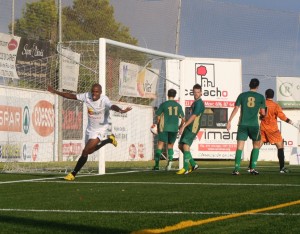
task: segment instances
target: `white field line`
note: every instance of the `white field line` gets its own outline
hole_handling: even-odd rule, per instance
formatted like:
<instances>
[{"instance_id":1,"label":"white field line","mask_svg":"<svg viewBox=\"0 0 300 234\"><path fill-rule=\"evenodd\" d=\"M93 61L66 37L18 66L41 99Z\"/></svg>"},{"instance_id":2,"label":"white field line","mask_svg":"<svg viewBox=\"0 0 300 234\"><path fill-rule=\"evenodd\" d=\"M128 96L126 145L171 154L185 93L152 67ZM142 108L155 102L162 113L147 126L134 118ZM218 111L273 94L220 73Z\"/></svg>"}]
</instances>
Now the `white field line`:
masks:
<instances>
[{"instance_id":1,"label":"white field line","mask_svg":"<svg viewBox=\"0 0 300 234\"><path fill-rule=\"evenodd\" d=\"M0 184L6 184L17 183L26 182L47 183L56 183L77 184L131 184L152 185L191 185L195 186L196 185L223 186L251 186L272 187L300 187L300 184L257 184L235 183L194 183L196 182L191 183L185 182L187 183L175 182L143 182L135 181L137 182L111 181L90 182L88 181L62 181L64 180L58 181L50 181L48 180L61 179L64 177L52 177L50 178L45 178L26 180L12 181L0 182ZM98 176L100 175L82 175L80 176L76 176L79 177Z\"/></svg>"},{"instance_id":2,"label":"white field line","mask_svg":"<svg viewBox=\"0 0 300 234\"><path fill-rule=\"evenodd\" d=\"M61 177L50 177L46 178L32 179L23 180L9 181L4 181L0 182L0 185L3 184L21 183L24 182L37 182L41 181L42 182L47 182L43 180L49 180L62 179L65 177L63 176L64 177L59 176ZM104 175L94 174L80 174L82 175L77 175L76 178L82 177L97 176L102 176ZM126 171L128 172L124 172L108 173L105 174L119 174L128 173L132 173L141 172L139 171ZM65 182L69 183L71 182L67 181ZM64 182L62 181L57 181L60 182Z\"/></svg>"},{"instance_id":3,"label":"white field line","mask_svg":"<svg viewBox=\"0 0 300 234\"><path fill-rule=\"evenodd\" d=\"M176 215L180 214L187 215L226 215L237 214L240 212L198 212L192 211L194 212L176 211L125 211L119 210L121 211L115 210L50 210L42 209L44 210L32 209L8 209L2 208L1 207L0 212L23 212L44 213L88 213L109 214L165 214ZM249 215L268 216L300 216L300 213L253 213L249 212Z\"/></svg>"},{"instance_id":4,"label":"white field line","mask_svg":"<svg viewBox=\"0 0 300 234\"><path fill-rule=\"evenodd\" d=\"M63 181L65 180L57 181L48 181L50 180L63 179L63 177L49 177L49 178L27 179L28 180L6 181L0 182L0 186L2 184L11 184L16 183L31 182L52 183L66 183L75 184L73 183L80 184L137 184L168 185L201 185L222 186L252 186L273 187L300 187L300 185L298 184L258 184L226 183L190 183L158 182L121 182L123 181L115 182L94 182L72 181ZM134 173L141 172L143 172L141 170L137 171L130 171L122 172L106 173L105 175ZM76 176L76 178L83 177L99 176L103 176L104 175L94 174L80 174ZM150 171L148 170L142 170L145 171Z\"/></svg>"},{"instance_id":5,"label":"white field line","mask_svg":"<svg viewBox=\"0 0 300 234\"><path fill-rule=\"evenodd\" d=\"M203 166L202 168L201 163L199 163L199 168L196 170L217 170L228 169L232 169L233 171L234 167L234 166L218 167L205 167ZM258 168L278 168L278 166L256 166L256 170ZM246 170L249 168L244 166L242 167L241 165L240 169L244 169ZM278 171L279 173L279 170Z\"/></svg>"},{"instance_id":6,"label":"white field line","mask_svg":"<svg viewBox=\"0 0 300 234\"><path fill-rule=\"evenodd\" d=\"M192 183L164 182L129 182L117 181L111 182L113 181L95 182L85 182L81 181L79 182L59 181L31 181L33 182L52 183L67 183L86 184L128 184L157 185L201 185L220 186L257 186L276 187L300 187L300 184L251 184L233 183Z\"/></svg>"}]
</instances>

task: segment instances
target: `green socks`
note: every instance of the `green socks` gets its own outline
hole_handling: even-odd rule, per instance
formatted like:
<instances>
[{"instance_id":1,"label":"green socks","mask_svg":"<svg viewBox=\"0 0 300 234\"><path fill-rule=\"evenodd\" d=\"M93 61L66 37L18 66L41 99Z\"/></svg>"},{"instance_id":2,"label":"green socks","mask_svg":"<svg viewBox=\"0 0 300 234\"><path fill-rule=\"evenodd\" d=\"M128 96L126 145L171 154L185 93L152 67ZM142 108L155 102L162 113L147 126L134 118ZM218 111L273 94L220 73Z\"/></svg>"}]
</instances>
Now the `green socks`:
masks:
<instances>
[{"instance_id":1,"label":"green socks","mask_svg":"<svg viewBox=\"0 0 300 234\"><path fill-rule=\"evenodd\" d=\"M251 161L251 169L255 169L257 162L259 154L259 150L258 148L254 148L253 150L252 148L251 157L252 160Z\"/></svg>"},{"instance_id":2,"label":"green socks","mask_svg":"<svg viewBox=\"0 0 300 234\"><path fill-rule=\"evenodd\" d=\"M155 167L159 167L160 155L161 157L162 150L161 149L157 149L155 155L154 160L155 158Z\"/></svg>"},{"instance_id":3,"label":"green socks","mask_svg":"<svg viewBox=\"0 0 300 234\"><path fill-rule=\"evenodd\" d=\"M244 151L240 150L236 150L235 161L235 171L239 171L240 167L241 160L242 156L242 152Z\"/></svg>"},{"instance_id":4,"label":"green socks","mask_svg":"<svg viewBox=\"0 0 300 234\"><path fill-rule=\"evenodd\" d=\"M174 150L172 149L168 149L168 158L171 162L173 160Z\"/></svg>"},{"instance_id":5,"label":"green socks","mask_svg":"<svg viewBox=\"0 0 300 234\"><path fill-rule=\"evenodd\" d=\"M193 158L192 157L191 152L189 151L185 151L183 152L184 160L184 166L185 170L189 170L189 165L190 163L193 168L196 164Z\"/></svg>"}]
</instances>

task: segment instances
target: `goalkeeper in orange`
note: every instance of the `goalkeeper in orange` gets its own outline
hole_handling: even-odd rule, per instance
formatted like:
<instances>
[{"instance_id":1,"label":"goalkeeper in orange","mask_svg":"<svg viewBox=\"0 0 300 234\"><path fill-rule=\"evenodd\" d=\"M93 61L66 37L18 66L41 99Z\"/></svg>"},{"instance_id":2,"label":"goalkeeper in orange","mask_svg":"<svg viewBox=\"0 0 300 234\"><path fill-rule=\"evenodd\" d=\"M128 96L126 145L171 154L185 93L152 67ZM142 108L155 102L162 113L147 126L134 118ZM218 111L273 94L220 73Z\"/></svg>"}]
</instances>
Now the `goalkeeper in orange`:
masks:
<instances>
[{"instance_id":1,"label":"goalkeeper in orange","mask_svg":"<svg viewBox=\"0 0 300 234\"><path fill-rule=\"evenodd\" d=\"M273 101L274 96L274 92L272 89L268 89L265 91L266 105L266 115L262 118L260 126L261 136L260 148L264 143L265 143L269 142L271 144L275 144L278 150L278 156L280 169L280 173L288 173L288 171L285 167L284 145L282 136L278 128L277 119L278 118L298 128L292 121L288 118L286 116L283 112L281 107L277 103ZM251 163L251 158L250 161Z\"/></svg>"}]
</instances>

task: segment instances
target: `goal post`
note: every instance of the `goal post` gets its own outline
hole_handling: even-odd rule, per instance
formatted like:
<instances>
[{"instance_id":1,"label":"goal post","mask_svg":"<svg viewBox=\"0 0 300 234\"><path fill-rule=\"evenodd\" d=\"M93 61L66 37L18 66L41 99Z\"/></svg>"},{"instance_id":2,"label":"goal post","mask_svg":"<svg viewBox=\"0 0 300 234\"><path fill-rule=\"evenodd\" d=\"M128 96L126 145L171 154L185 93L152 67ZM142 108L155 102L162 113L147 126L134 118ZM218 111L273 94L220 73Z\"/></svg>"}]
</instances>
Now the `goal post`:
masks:
<instances>
[{"instance_id":1,"label":"goal post","mask_svg":"<svg viewBox=\"0 0 300 234\"><path fill-rule=\"evenodd\" d=\"M184 60L184 56L153 50L111 40L109 39L99 38L99 82L102 86L102 93L108 96L114 102L118 105L125 106L132 106L133 110L128 112L127 119L124 124L134 123L131 128L123 126L115 126L113 121L120 122L112 114L112 132L120 136L119 130L123 131L126 139L117 137L120 145L120 150L112 149L112 147L104 147L100 149L98 153L99 163L99 174L105 174L106 162L112 160L108 157L113 154L130 154L130 146L136 151L136 155L127 155L122 160L142 160L145 155L151 153L151 160L154 147L150 147L151 151L147 150L153 141L153 136L149 130L155 116L153 109L166 100L166 89L173 88L177 90L177 99L184 106L184 89L179 88L184 86L184 75L180 62ZM135 138L141 139L141 143L134 139ZM147 134L149 138L145 138Z\"/></svg>"},{"instance_id":2,"label":"goal post","mask_svg":"<svg viewBox=\"0 0 300 234\"><path fill-rule=\"evenodd\" d=\"M123 108L132 105L132 110L126 114L122 114L111 111L111 130L116 136L118 143L117 147L109 144L92 154L88 156L88 160L79 173L94 173L105 174L106 170L115 171L146 169L153 167L153 158L157 138L149 131L155 116L155 109L167 99L166 95L167 89L174 88L177 92L176 98L183 106L184 96L184 71L182 66L183 56L153 50L102 38L98 40L62 42L58 47L57 53L44 58L26 63L19 64L16 69L20 78L1 77L0 92L1 99L0 108L2 121L0 143L0 171L7 172L20 172L24 173L41 172L66 173L73 169L81 154L85 144L85 129L88 123L87 106L78 101L63 98L61 105L58 101L59 97L47 91L47 85L65 92L76 93L82 93L90 91L93 83L101 83L103 90L103 94L107 95L111 102ZM63 124L57 124L60 117ZM165 160L160 165L164 166Z\"/></svg>"}]
</instances>

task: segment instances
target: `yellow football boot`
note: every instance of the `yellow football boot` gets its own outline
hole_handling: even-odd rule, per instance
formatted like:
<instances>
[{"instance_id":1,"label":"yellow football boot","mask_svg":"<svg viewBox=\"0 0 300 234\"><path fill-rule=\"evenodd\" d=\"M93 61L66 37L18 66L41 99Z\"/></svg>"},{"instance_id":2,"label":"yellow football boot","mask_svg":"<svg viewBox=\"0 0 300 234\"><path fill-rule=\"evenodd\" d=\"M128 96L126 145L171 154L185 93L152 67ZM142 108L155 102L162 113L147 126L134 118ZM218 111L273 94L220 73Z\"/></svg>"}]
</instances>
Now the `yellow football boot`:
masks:
<instances>
[{"instance_id":1,"label":"yellow football boot","mask_svg":"<svg viewBox=\"0 0 300 234\"><path fill-rule=\"evenodd\" d=\"M64 180L71 181L75 180L75 178L73 174L71 173L68 174L68 175L64 177Z\"/></svg>"},{"instance_id":2,"label":"yellow football boot","mask_svg":"<svg viewBox=\"0 0 300 234\"><path fill-rule=\"evenodd\" d=\"M114 134L111 134L108 138L112 140L112 144L116 147L117 147L117 143L118 144Z\"/></svg>"}]
</instances>

